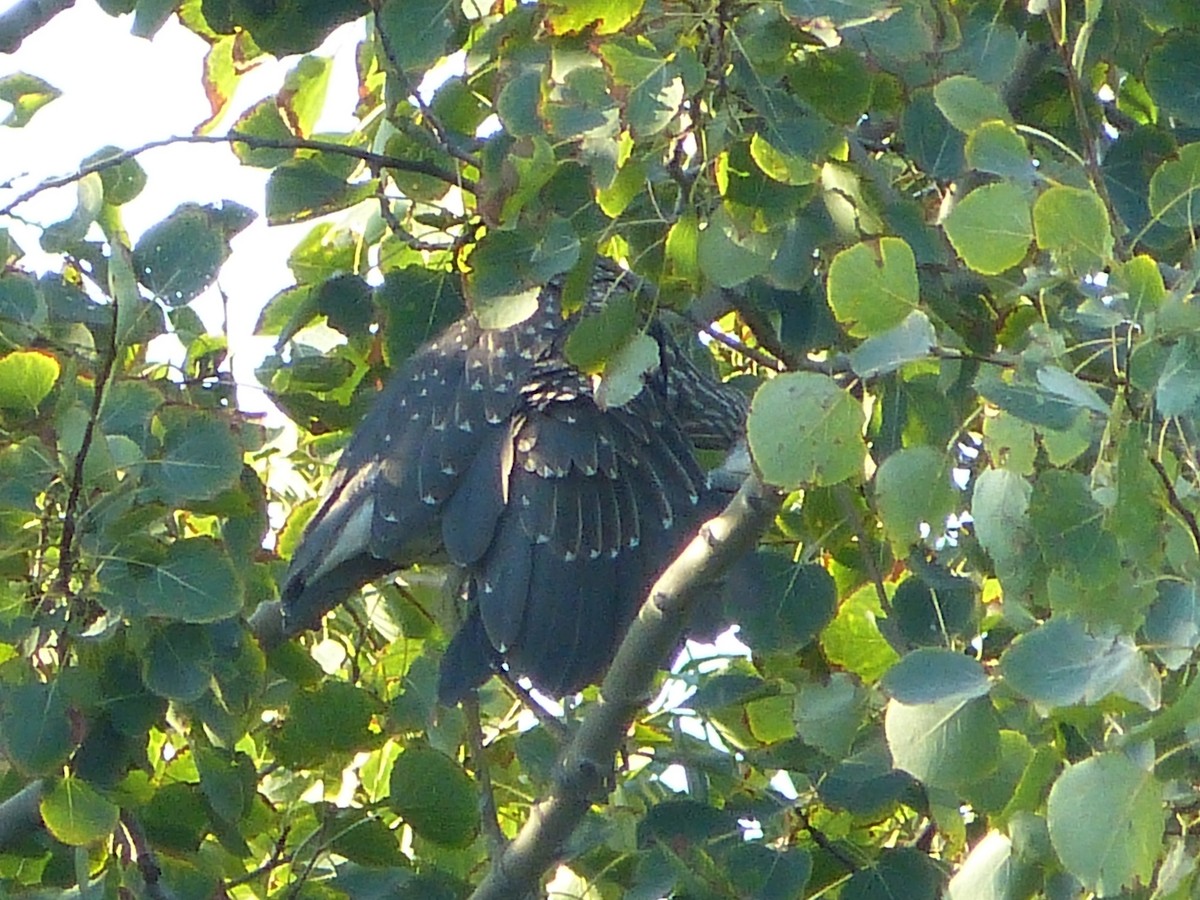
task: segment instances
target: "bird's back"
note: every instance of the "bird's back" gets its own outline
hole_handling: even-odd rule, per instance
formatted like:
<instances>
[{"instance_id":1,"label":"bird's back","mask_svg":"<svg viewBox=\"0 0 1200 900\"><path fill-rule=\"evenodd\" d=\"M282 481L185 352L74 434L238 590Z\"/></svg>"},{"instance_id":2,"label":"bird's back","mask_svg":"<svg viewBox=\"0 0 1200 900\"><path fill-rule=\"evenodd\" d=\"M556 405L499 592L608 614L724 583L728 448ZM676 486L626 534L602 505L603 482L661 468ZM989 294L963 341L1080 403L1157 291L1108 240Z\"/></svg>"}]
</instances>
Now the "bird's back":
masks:
<instances>
[{"instance_id":1,"label":"bird's back","mask_svg":"<svg viewBox=\"0 0 1200 900\"><path fill-rule=\"evenodd\" d=\"M472 315L462 319L414 354L390 381L346 448L326 495L295 554L281 594L289 633L314 626L323 614L364 583L416 562L445 558L466 570L468 618L446 651L439 694L450 703L484 680L501 660L549 694L567 694L600 677L649 585L715 505L693 452L694 439L711 445L739 432L746 405L739 395L693 368L658 322L649 331L659 343L661 365L631 402L602 411L594 399L591 380L566 362L562 346L577 317L563 318L558 284L544 288L536 314L509 329L483 329ZM618 282L598 280L596 290L612 291Z\"/></svg>"}]
</instances>

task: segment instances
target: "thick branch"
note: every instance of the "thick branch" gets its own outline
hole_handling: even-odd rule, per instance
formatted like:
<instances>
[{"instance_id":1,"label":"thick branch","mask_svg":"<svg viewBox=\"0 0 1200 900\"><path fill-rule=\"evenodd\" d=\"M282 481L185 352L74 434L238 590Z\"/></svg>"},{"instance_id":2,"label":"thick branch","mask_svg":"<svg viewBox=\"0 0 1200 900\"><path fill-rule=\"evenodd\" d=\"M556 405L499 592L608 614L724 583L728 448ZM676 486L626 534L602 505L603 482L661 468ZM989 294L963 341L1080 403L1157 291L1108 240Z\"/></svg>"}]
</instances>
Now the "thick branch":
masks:
<instances>
[{"instance_id":1,"label":"thick branch","mask_svg":"<svg viewBox=\"0 0 1200 900\"><path fill-rule=\"evenodd\" d=\"M0 848L6 848L21 840L42 826L40 811L40 801L44 785L40 778L31 782L15 794L0 803Z\"/></svg>"},{"instance_id":2,"label":"thick branch","mask_svg":"<svg viewBox=\"0 0 1200 900\"><path fill-rule=\"evenodd\" d=\"M645 704L657 669L681 635L692 600L754 544L773 518L778 499L766 490L755 476L749 477L721 515L709 521L657 581L619 649L600 690L600 699L586 717L565 755L553 794L533 807L526 824L493 865L492 870L472 896L472 900L495 900L524 896L534 890L543 873L558 859L563 845L588 810L599 789L608 781L616 754L635 715Z\"/></svg>"},{"instance_id":3,"label":"thick branch","mask_svg":"<svg viewBox=\"0 0 1200 900\"><path fill-rule=\"evenodd\" d=\"M23 0L0 15L0 53L10 54L18 50L23 41L61 12L74 6L75 0Z\"/></svg>"}]
</instances>

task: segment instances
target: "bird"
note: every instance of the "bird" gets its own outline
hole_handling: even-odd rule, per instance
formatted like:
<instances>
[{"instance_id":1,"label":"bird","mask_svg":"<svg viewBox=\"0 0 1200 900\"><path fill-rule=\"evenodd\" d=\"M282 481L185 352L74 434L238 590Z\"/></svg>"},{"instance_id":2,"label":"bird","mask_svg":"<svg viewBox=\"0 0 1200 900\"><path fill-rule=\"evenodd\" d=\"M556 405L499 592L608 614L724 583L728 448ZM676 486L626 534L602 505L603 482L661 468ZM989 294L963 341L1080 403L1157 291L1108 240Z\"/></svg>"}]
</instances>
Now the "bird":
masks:
<instances>
[{"instance_id":1,"label":"bird","mask_svg":"<svg viewBox=\"0 0 1200 900\"><path fill-rule=\"evenodd\" d=\"M438 701L452 707L501 668L551 697L567 696L601 679L634 615L658 575L724 501L697 461L697 449L730 451L743 435L748 403L743 392L695 366L657 317L645 329L657 346L659 361L634 398L619 407L598 401L593 377L569 363L563 348L575 325L614 296L637 289L629 272L598 264L580 310L564 313L563 280L554 278L540 289L536 312L517 324L489 329L471 312L416 351L389 379L349 442L289 564L280 593L287 636L316 626L324 614L368 582L417 563L447 561L461 570L466 616L442 655Z\"/></svg>"}]
</instances>

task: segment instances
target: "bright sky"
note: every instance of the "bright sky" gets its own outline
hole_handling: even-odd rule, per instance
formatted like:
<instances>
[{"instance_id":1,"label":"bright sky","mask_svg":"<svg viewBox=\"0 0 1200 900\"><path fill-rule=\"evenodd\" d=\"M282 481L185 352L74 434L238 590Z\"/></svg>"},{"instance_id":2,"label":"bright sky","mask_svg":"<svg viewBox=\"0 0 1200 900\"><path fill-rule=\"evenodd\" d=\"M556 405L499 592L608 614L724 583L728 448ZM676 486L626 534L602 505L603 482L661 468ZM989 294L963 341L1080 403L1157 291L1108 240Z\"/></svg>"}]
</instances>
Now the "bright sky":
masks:
<instances>
[{"instance_id":1,"label":"bright sky","mask_svg":"<svg viewBox=\"0 0 1200 900\"><path fill-rule=\"evenodd\" d=\"M110 17L89 0L82 0L27 39L14 55L0 55L0 77L19 71L38 76L62 91L62 96L37 112L25 128L0 128L0 206L44 179L74 172L83 158L107 144L127 149L170 136L189 134L211 114L200 80L207 45L172 18L151 41L130 36L131 16ZM286 266L287 254L311 225L268 228L262 216L266 171L241 166L226 146L173 146L147 152L138 159L149 175L147 188L121 211L132 240L184 202L215 203L228 198L259 212L260 218L233 241L233 254L223 268L218 284L229 300L231 355L242 407L257 412L268 408L254 382L253 371L272 342L250 335L263 303L293 281ZM317 52L336 57L327 109L347 118L320 121L320 130L352 130L354 123L349 117L357 91L352 52L361 35L361 24L350 24L335 32ZM266 61L243 78L230 109L215 132L222 133L244 108L278 89L296 57ZM76 204L74 186L45 192L16 211L25 221L44 226L67 217ZM60 259L40 253L37 229L15 220L0 220L27 253L22 265L35 271L58 270ZM219 292L212 288L193 305L211 330L219 330L221 319ZM7 105L0 102L0 119L7 114ZM0 12L14 3L0 0Z\"/></svg>"}]
</instances>

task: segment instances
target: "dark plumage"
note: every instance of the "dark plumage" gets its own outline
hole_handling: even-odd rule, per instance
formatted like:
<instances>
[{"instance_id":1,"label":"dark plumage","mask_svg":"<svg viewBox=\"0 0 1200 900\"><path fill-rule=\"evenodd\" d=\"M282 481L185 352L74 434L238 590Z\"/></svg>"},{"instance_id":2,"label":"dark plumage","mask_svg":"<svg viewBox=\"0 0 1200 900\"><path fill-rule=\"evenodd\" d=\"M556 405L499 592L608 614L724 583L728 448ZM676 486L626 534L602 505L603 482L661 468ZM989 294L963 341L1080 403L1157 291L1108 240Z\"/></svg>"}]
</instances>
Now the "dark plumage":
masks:
<instances>
[{"instance_id":1,"label":"dark plumage","mask_svg":"<svg viewBox=\"0 0 1200 900\"><path fill-rule=\"evenodd\" d=\"M314 626L322 615L362 584L415 562L446 558L464 569L469 617L450 643L442 665L439 697L449 704L483 682L501 661L551 695L569 694L601 676L652 581L719 503L696 461L693 448L729 449L741 433L746 405L742 395L704 375L683 357L662 324L652 323L648 332L659 344L660 365L633 401L603 411L593 398L591 380L565 361L562 346L579 316L562 317L559 284L544 288L537 313L509 329L487 330L470 314L414 354L392 379L350 442L294 557L281 593L288 633ZM621 277L598 269L592 300L625 288Z\"/></svg>"}]
</instances>

